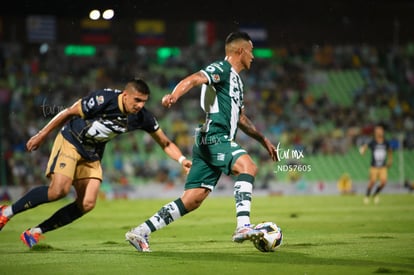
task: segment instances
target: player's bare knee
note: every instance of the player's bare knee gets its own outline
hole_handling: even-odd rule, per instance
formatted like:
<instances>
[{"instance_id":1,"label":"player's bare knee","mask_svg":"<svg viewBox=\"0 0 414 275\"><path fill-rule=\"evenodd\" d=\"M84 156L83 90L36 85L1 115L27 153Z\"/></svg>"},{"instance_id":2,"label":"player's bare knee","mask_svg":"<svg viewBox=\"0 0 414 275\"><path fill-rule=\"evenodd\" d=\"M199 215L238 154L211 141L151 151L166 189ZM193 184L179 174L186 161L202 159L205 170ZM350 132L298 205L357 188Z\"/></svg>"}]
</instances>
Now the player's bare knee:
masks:
<instances>
[{"instance_id":1,"label":"player's bare knee","mask_svg":"<svg viewBox=\"0 0 414 275\"><path fill-rule=\"evenodd\" d=\"M59 200L59 199L63 198L69 194L72 184L72 180L69 178L65 176L58 174L53 174L51 180L51 182L48 189L48 199L51 201Z\"/></svg>"},{"instance_id":2,"label":"player's bare knee","mask_svg":"<svg viewBox=\"0 0 414 275\"><path fill-rule=\"evenodd\" d=\"M252 163L252 164L249 165L245 167L244 168L239 174L248 174L254 177L257 175L258 169L256 165Z\"/></svg>"},{"instance_id":3,"label":"player's bare knee","mask_svg":"<svg viewBox=\"0 0 414 275\"><path fill-rule=\"evenodd\" d=\"M258 169L256 165L254 164L253 163L249 169L250 172L248 174L252 175L254 177L257 175Z\"/></svg>"},{"instance_id":4,"label":"player's bare knee","mask_svg":"<svg viewBox=\"0 0 414 275\"><path fill-rule=\"evenodd\" d=\"M194 210L200 207L203 201L204 200L195 200L191 202L190 202L186 205L185 206L186 210L189 212Z\"/></svg>"},{"instance_id":5,"label":"player's bare knee","mask_svg":"<svg viewBox=\"0 0 414 275\"><path fill-rule=\"evenodd\" d=\"M59 200L59 199L63 198L69 193L69 189L61 188L53 188L49 187L48 192L48 199L51 201Z\"/></svg>"},{"instance_id":6,"label":"player's bare knee","mask_svg":"<svg viewBox=\"0 0 414 275\"><path fill-rule=\"evenodd\" d=\"M82 202L81 208L83 213L86 213L94 209L94 208L96 204L96 202L94 201L88 200L86 200Z\"/></svg>"},{"instance_id":7,"label":"player's bare knee","mask_svg":"<svg viewBox=\"0 0 414 275\"><path fill-rule=\"evenodd\" d=\"M185 209L189 212L194 210L200 207L205 198L201 196L202 197L196 197L189 199L183 200L183 202Z\"/></svg>"},{"instance_id":8,"label":"player's bare knee","mask_svg":"<svg viewBox=\"0 0 414 275\"><path fill-rule=\"evenodd\" d=\"M258 169L255 163L249 158L240 158L235 164L233 167L232 171L234 175L244 174L248 174L253 176L254 177L257 175Z\"/></svg>"}]
</instances>

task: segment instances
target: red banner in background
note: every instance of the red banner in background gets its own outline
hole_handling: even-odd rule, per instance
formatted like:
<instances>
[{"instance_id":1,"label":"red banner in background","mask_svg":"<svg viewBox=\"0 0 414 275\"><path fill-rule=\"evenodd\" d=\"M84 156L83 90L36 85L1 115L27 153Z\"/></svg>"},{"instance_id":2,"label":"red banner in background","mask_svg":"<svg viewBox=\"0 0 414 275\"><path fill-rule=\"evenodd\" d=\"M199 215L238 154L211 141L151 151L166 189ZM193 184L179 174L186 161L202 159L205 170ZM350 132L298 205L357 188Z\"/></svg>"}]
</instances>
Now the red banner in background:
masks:
<instances>
[{"instance_id":1,"label":"red banner in background","mask_svg":"<svg viewBox=\"0 0 414 275\"><path fill-rule=\"evenodd\" d=\"M99 20L83 19L81 22L81 26L82 32L81 39L83 43L90 44L107 44L111 43L112 39L110 31L111 25L111 21L105 20Z\"/></svg>"}]
</instances>

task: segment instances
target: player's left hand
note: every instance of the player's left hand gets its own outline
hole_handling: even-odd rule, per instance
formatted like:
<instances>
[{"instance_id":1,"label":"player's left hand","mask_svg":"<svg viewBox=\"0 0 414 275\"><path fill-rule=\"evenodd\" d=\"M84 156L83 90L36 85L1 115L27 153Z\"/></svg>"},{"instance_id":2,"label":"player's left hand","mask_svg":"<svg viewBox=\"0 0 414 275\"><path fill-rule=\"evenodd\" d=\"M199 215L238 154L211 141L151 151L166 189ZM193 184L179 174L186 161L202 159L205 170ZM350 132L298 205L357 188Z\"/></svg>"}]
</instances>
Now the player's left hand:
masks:
<instances>
[{"instance_id":1,"label":"player's left hand","mask_svg":"<svg viewBox=\"0 0 414 275\"><path fill-rule=\"evenodd\" d=\"M184 161L183 159L182 166L186 174L188 174L192 165L192 161L187 159L185 159Z\"/></svg>"},{"instance_id":2,"label":"player's left hand","mask_svg":"<svg viewBox=\"0 0 414 275\"><path fill-rule=\"evenodd\" d=\"M266 138L265 137L263 142L265 147L273 161L279 161L277 155L276 147Z\"/></svg>"}]
</instances>

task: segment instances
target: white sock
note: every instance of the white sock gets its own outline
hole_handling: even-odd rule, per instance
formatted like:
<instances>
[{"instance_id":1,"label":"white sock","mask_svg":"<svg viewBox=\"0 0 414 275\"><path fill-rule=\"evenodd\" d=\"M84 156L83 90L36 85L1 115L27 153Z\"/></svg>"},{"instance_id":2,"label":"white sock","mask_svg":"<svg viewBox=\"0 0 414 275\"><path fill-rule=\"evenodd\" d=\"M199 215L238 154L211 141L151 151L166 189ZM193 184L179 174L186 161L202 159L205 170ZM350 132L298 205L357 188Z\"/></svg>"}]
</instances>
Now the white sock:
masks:
<instances>
[{"instance_id":1,"label":"white sock","mask_svg":"<svg viewBox=\"0 0 414 275\"><path fill-rule=\"evenodd\" d=\"M41 229L38 227L33 227L35 228L31 228L30 231L31 234L36 234L34 233L42 234L43 233Z\"/></svg>"},{"instance_id":2,"label":"white sock","mask_svg":"<svg viewBox=\"0 0 414 275\"><path fill-rule=\"evenodd\" d=\"M234 186L234 193L236 208L237 228L250 225L251 198L253 186L254 177L250 175L246 174L241 174L237 179Z\"/></svg>"},{"instance_id":3,"label":"white sock","mask_svg":"<svg viewBox=\"0 0 414 275\"><path fill-rule=\"evenodd\" d=\"M237 218L237 228L242 227L248 226L252 225L250 223L250 218L247 216L240 216L238 217Z\"/></svg>"},{"instance_id":4,"label":"white sock","mask_svg":"<svg viewBox=\"0 0 414 275\"><path fill-rule=\"evenodd\" d=\"M181 199L180 198L165 205L157 212L142 224L135 229L137 232L142 232L149 235L150 233L160 229L166 226L172 222L184 216L187 212Z\"/></svg>"},{"instance_id":5,"label":"white sock","mask_svg":"<svg viewBox=\"0 0 414 275\"><path fill-rule=\"evenodd\" d=\"M147 225L152 224L156 230L158 230L164 227L170 223L180 218L181 216L179 209L175 202L170 202L163 207L154 215L148 220Z\"/></svg>"},{"instance_id":6,"label":"white sock","mask_svg":"<svg viewBox=\"0 0 414 275\"><path fill-rule=\"evenodd\" d=\"M143 223L137 227L133 229L133 231L135 234L144 235L148 235L152 232L151 231L147 224L145 222Z\"/></svg>"},{"instance_id":7,"label":"white sock","mask_svg":"<svg viewBox=\"0 0 414 275\"><path fill-rule=\"evenodd\" d=\"M9 218L10 219L13 215L12 207L10 206L6 206L8 207L4 208L3 213L3 215Z\"/></svg>"}]
</instances>

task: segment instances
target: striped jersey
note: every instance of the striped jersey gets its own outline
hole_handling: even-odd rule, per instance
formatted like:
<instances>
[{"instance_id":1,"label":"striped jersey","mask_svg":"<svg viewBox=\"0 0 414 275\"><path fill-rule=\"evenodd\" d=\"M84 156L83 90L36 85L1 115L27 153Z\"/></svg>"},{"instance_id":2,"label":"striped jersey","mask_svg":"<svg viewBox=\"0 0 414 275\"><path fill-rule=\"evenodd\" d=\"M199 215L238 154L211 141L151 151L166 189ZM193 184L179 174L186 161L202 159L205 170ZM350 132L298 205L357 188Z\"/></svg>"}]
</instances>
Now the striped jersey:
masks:
<instances>
[{"instance_id":1,"label":"striped jersey","mask_svg":"<svg viewBox=\"0 0 414 275\"><path fill-rule=\"evenodd\" d=\"M243 107L243 83L241 78L228 61L223 60L212 63L200 71L208 77L208 84L203 84L201 91L200 102L202 108L206 114L206 118L205 122L200 129L200 132L211 138L223 138L229 140L234 140L237 133L237 126L239 119L241 110Z\"/></svg>"}]
</instances>

